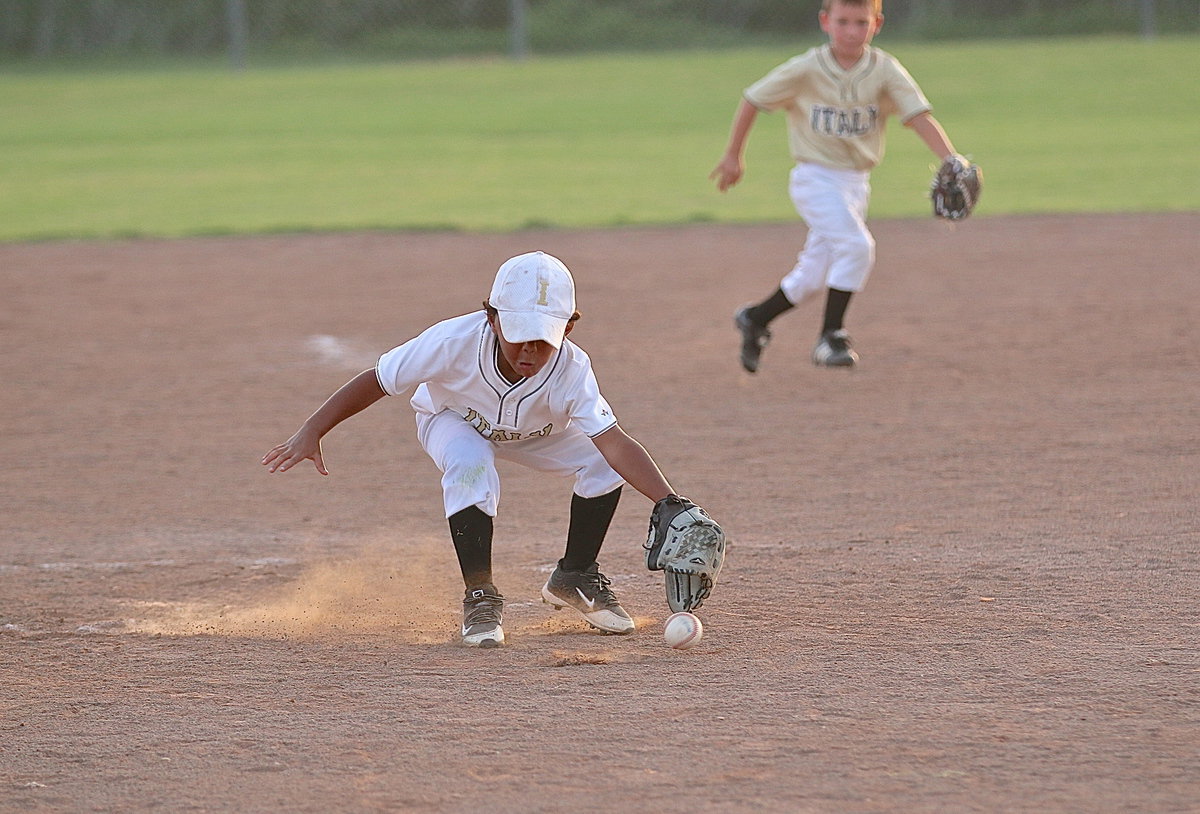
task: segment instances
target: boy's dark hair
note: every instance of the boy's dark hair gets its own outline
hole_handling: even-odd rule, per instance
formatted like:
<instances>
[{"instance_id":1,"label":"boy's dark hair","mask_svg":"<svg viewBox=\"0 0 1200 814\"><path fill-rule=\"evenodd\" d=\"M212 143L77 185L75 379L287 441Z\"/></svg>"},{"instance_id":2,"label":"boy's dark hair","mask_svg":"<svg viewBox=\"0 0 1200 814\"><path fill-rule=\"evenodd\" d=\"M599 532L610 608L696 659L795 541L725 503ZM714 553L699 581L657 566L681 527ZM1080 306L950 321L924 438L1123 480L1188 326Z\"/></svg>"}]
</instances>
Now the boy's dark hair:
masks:
<instances>
[{"instance_id":1,"label":"boy's dark hair","mask_svg":"<svg viewBox=\"0 0 1200 814\"><path fill-rule=\"evenodd\" d=\"M495 317L498 315L498 311L490 304L490 300L486 299L482 302L484 309L489 317ZM581 314L577 309L569 319L568 322L575 322L581 318Z\"/></svg>"},{"instance_id":2,"label":"boy's dark hair","mask_svg":"<svg viewBox=\"0 0 1200 814\"><path fill-rule=\"evenodd\" d=\"M828 13L835 2L845 5L869 8L876 15L882 14L882 0L822 0L822 6L821 10Z\"/></svg>"}]
</instances>

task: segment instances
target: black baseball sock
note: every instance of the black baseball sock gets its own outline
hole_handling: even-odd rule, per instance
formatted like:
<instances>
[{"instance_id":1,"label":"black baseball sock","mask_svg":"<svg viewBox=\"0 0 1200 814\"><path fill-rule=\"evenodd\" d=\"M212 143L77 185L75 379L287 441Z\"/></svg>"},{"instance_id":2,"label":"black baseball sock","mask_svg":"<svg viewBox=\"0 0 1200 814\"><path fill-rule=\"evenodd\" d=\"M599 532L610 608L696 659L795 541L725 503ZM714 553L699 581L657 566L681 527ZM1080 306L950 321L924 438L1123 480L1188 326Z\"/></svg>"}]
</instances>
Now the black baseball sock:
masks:
<instances>
[{"instance_id":1,"label":"black baseball sock","mask_svg":"<svg viewBox=\"0 0 1200 814\"><path fill-rule=\"evenodd\" d=\"M776 318L785 312L795 307L780 288L764 301L748 309L748 315L750 320L761 327L765 327Z\"/></svg>"},{"instance_id":2,"label":"black baseball sock","mask_svg":"<svg viewBox=\"0 0 1200 814\"><path fill-rule=\"evenodd\" d=\"M451 534L462 573L465 586L469 588L492 583L492 555L493 519L476 506L470 506L454 514L448 518Z\"/></svg>"},{"instance_id":3,"label":"black baseball sock","mask_svg":"<svg viewBox=\"0 0 1200 814\"><path fill-rule=\"evenodd\" d=\"M609 493L595 498L584 498L575 493L572 498L569 527L565 553L559 564L565 570L583 571L596 561L620 498L622 486Z\"/></svg>"},{"instance_id":4,"label":"black baseball sock","mask_svg":"<svg viewBox=\"0 0 1200 814\"><path fill-rule=\"evenodd\" d=\"M828 290L822 333L828 333L843 328L845 313L853 292L830 288Z\"/></svg>"}]
</instances>

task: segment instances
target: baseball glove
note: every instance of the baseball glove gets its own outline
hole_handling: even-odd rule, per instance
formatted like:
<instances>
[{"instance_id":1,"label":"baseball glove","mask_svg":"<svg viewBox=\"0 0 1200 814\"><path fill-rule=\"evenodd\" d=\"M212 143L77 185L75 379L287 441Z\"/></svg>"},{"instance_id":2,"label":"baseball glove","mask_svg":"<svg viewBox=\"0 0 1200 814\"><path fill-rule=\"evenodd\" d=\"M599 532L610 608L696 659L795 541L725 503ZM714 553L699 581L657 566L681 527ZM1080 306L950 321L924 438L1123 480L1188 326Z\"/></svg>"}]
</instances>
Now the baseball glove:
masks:
<instances>
[{"instance_id":1,"label":"baseball glove","mask_svg":"<svg viewBox=\"0 0 1200 814\"><path fill-rule=\"evenodd\" d=\"M656 503L651 515L647 540L644 545L648 570L663 570L668 606L675 612L696 610L708 598L723 566L726 544L724 531L704 510L686 498L670 495Z\"/></svg>"},{"instance_id":2,"label":"baseball glove","mask_svg":"<svg viewBox=\"0 0 1200 814\"><path fill-rule=\"evenodd\" d=\"M931 184L931 197L934 216L950 220L961 220L969 216L978 202L982 190L983 178L982 170L963 156L955 154L944 160L936 171Z\"/></svg>"}]
</instances>

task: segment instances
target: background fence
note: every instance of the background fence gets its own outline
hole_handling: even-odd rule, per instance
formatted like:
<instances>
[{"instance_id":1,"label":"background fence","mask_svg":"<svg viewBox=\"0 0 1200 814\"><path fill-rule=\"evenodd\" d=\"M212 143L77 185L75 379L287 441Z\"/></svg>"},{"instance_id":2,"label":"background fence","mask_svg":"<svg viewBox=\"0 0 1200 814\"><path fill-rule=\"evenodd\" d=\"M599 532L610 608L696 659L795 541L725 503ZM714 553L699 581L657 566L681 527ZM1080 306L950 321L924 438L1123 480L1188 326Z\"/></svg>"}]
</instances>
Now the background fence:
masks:
<instances>
[{"instance_id":1,"label":"background fence","mask_svg":"<svg viewBox=\"0 0 1200 814\"><path fill-rule=\"evenodd\" d=\"M743 44L749 39L789 38L818 31L815 0L433 0L0 0L0 57L9 61L83 56L204 55L231 54L235 60L322 54L398 59L473 53L557 53L581 50L639 49ZM917 38L954 38L1111 33L1195 32L1200 29L1200 0L884 0L890 35Z\"/></svg>"}]
</instances>

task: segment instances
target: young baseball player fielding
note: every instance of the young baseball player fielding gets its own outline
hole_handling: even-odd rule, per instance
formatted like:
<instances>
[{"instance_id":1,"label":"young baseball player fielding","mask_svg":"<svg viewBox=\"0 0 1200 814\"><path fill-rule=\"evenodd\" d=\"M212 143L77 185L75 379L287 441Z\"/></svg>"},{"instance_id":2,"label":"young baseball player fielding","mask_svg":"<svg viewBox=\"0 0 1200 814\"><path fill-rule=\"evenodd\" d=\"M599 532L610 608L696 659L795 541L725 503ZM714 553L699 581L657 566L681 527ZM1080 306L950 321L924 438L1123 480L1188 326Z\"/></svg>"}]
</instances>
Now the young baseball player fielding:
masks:
<instances>
[{"instance_id":1,"label":"young baseball player fielding","mask_svg":"<svg viewBox=\"0 0 1200 814\"><path fill-rule=\"evenodd\" d=\"M875 241L866 224L870 172L883 157L885 124L891 114L916 133L941 161L958 156L918 85L894 57L870 45L883 23L882 0L823 0L818 20L829 42L787 61L747 88L736 110L726 151L710 176L722 193L737 184L744 172L743 154L747 138L759 111L785 110L790 151L796 163L790 174L789 193L809 232L796 264L768 298L735 311L735 324L742 337L740 360L746 371L754 373L771 335L767 326L778 316L825 290L824 322L811 359L818 366L853 367L858 359L844 326L845 312L853 294L863 289L875 260Z\"/></svg>"},{"instance_id":2,"label":"young baseball player fielding","mask_svg":"<svg viewBox=\"0 0 1200 814\"><path fill-rule=\"evenodd\" d=\"M644 447L623 431L598 386L588 355L568 339L578 318L573 277L563 262L541 251L514 256L500 267L483 310L441 321L405 343L383 354L374 368L364 370L335 392L288 441L269 450L261 461L273 473L311 459L320 474L327 475L320 440L338 424L386 396L398 396L411 392L418 440L442 473L444 509L466 589L461 634L464 645L492 648L504 642L502 615L504 598L494 584L492 572L493 523L501 497L497 457L538 470L575 478L565 551L541 592L544 602L577 610L591 626L617 635L632 632L636 624L620 604L596 561L626 482L655 503L655 519L682 502Z\"/></svg>"}]
</instances>

